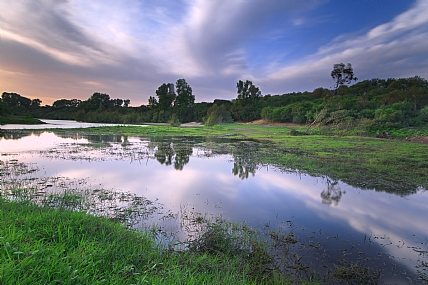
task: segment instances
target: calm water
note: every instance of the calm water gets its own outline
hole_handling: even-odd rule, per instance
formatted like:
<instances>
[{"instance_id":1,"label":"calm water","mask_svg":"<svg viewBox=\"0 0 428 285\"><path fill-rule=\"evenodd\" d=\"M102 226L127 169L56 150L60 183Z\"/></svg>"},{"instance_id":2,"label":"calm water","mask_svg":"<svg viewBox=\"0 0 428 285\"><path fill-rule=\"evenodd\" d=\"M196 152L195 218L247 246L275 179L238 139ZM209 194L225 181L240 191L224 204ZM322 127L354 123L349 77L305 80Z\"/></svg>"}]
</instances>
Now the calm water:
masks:
<instances>
[{"instance_id":1,"label":"calm water","mask_svg":"<svg viewBox=\"0 0 428 285\"><path fill-rule=\"evenodd\" d=\"M23 129L48 129L67 128L65 129L74 128L87 128L91 127L110 126L117 126L118 124L93 123L88 123L69 120L54 120L42 119L40 120L46 124L27 125L21 124L12 124L0 125L0 129L6 130Z\"/></svg>"},{"instance_id":2,"label":"calm water","mask_svg":"<svg viewBox=\"0 0 428 285\"><path fill-rule=\"evenodd\" d=\"M273 165L262 165L257 162L257 152L264 146L253 142L219 141L206 141L200 138L149 138L114 136L84 135L78 133L56 134L52 132L13 132L3 130L0 136L0 157L2 165L21 162L31 165L34 171L24 176L28 180L56 178L57 183L82 183L89 188L98 187L134 193L163 205L162 215L169 213L179 217L186 210L214 215L218 215L236 222L244 222L263 231L270 230L292 231L299 237L301 246L320 245L305 256L304 261L314 268L331 267L345 257L350 260L363 261L369 265L383 268L381 282L389 284L417 284L422 283L417 276L421 263L427 262L428 238L428 192L421 188L407 195L359 189L338 181L332 181L327 177L312 177L295 170L281 169ZM179 228L179 221L163 219L159 216L155 221L174 231ZM2 184L7 179L19 179L3 174Z\"/></svg>"}]
</instances>

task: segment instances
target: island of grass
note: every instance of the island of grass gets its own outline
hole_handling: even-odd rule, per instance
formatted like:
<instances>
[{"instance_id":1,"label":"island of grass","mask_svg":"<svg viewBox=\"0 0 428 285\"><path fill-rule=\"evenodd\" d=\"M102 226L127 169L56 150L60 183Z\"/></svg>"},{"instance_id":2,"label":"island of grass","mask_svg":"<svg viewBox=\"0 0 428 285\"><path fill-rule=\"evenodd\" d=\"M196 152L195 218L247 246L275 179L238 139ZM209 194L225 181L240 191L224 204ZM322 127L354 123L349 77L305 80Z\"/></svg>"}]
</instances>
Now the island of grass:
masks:
<instances>
[{"instance_id":1,"label":"island of grass","mask_svg":"<svg viewBox=\"0 0 428 285\"><path fill-rule=\"evenodd\" d=\"M34 118L30 116L10 116L6 117L0 117L0 125L9 124L26 124L30 125L41 124L45 124L45 123L38 119Z\"/></svg>"}]
</instances>

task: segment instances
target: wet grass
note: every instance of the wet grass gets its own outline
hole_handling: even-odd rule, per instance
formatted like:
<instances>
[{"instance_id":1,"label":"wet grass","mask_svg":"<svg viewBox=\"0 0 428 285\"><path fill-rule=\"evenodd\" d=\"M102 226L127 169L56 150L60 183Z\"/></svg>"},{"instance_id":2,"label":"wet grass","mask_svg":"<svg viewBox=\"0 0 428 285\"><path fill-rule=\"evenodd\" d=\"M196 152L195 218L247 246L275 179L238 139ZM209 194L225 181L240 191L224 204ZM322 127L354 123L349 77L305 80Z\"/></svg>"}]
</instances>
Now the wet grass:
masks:
<instances>
[{"instance_id":1,"label":"wet grass","mask_svg":"<svg viewBox=\"0 0 428 285\"><path fill-rule=\"evenodd\" d=\"M0 261L0 283L5 285L10 284L222 284L293 284L294 280L285 278L278 272L269 267L270 259L262 242L252 236L251 231L223 222L208 225L206 231L198 237L187 243L187 250L178 250L162 247L155 243L153 234L149 231L139 232L129 229L118 223L104 217L97 217L81 212L66 210L60 208L42 207L29 203L8 201L0 197Z\"/></svg>"}]
</instances>

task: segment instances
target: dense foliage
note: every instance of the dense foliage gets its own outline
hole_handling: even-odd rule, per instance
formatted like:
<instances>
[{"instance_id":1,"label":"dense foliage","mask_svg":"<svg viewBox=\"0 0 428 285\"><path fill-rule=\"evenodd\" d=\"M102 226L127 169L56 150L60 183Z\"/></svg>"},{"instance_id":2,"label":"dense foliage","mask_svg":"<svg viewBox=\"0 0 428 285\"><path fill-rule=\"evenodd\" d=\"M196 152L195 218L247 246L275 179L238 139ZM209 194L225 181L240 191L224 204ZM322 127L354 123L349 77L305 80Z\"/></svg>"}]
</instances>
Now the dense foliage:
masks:
<instances>
[{"instance_id":1,"label":"dense foliage","mask_svg":"<svg viewBox=\"0 0 428 285\"><path fill-rule=\"evenodd\" d=\"M149 104L136 107L129 107L130 101L121 99L111 99L108 94L96 92L88 99L84 101L76 99L59 99L50 106L42 106L39 99L30 99L15 93L4 92L0 101L0 116L17 115L28 115L39 118L60 119L74 119L80 121L114 123L124 123L173 122L177 124L193 121L204 122L208 125L238 121L251 121L259 119L275 122L285 122L301 124L309 124L315 122L320 125L343 130L356 129L367 132L389 129L422 126L428 122L428 81L420 77L380 79L376 78L362 81L350 86L345 85L356 79L353 75L349 77L349 66L337 66L337 72L332 76L335 81L335 90L318 88L310 92L296 92L279 95L263 95L258 87L248 80L244 82L240 80L237 84L237 98L231 101L217 99L212 102L195 103L195 96L190 85L182 78L175 83L164 83L155 91L156 97L149 97Z\"/></svg>"}]
</instances>

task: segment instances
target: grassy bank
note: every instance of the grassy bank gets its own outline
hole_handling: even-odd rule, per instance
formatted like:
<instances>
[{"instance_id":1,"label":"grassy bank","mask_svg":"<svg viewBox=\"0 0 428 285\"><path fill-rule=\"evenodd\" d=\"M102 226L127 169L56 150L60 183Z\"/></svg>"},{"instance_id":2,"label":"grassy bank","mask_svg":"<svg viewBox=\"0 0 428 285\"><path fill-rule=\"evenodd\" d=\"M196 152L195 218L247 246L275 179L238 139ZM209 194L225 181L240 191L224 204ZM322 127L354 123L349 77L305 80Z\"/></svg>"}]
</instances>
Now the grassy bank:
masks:
<instances>
[{"instance_id":1,"label":"grassy bank","mask_svg":"<svg viewBox=\"0 0 428 285\"><path fill-rule=\"evenodd\" d=\"M231 124L227 125L218 125L213 127L179 128L166 126L132 127L114 127L92 128L81 131L84 132L146 136L194 136L248 139L266 143L257 157L257 163L269 163L289 169L295 169L317 176L328 176L335 180L341 180L349 184L360 187L386 191L398 192L404 195L414 192L420 187L428 188L428 144L415 143L401 138L393 139L386 139L364 136L337 136L316 134L312 135L298 135L305 127L292 127L261 125ZM406 134L405 130L401 134Z\"/></svg>"},{"instance_id":2,"label":"grassy bank","mask_svg":"<svg viewBox=\"0 0 428 285\"><path fill-rule=\"evenodd\" d=\"M10 117L0 117L0 125L7 124L30 124L28 125L35 124L44 124L43 122L39 120L29 116L12 116Z\"/></svg>"},{"instance_id":3,"label":"grassy bank","mask_svg":"<svg viewBox=\"0 0 428 285\"><path fill-rule=\"evenodd\" d=\"M242 233L234 236L227 228L216 225L208 229L207 233L189 245L189 250L185 251L173 250L156 246L150 234L131 231L119 224L105 218L91 216L84 213L58 209L55 210L28 204L0 200L1 207L0 212L0 283L4 285L15 284L285 284L289 283L268 267L269 259L264 250L263 245L255 240L243 238ZM251 251L248 246L251 241Z\"/></svg>"}]
</instances>

